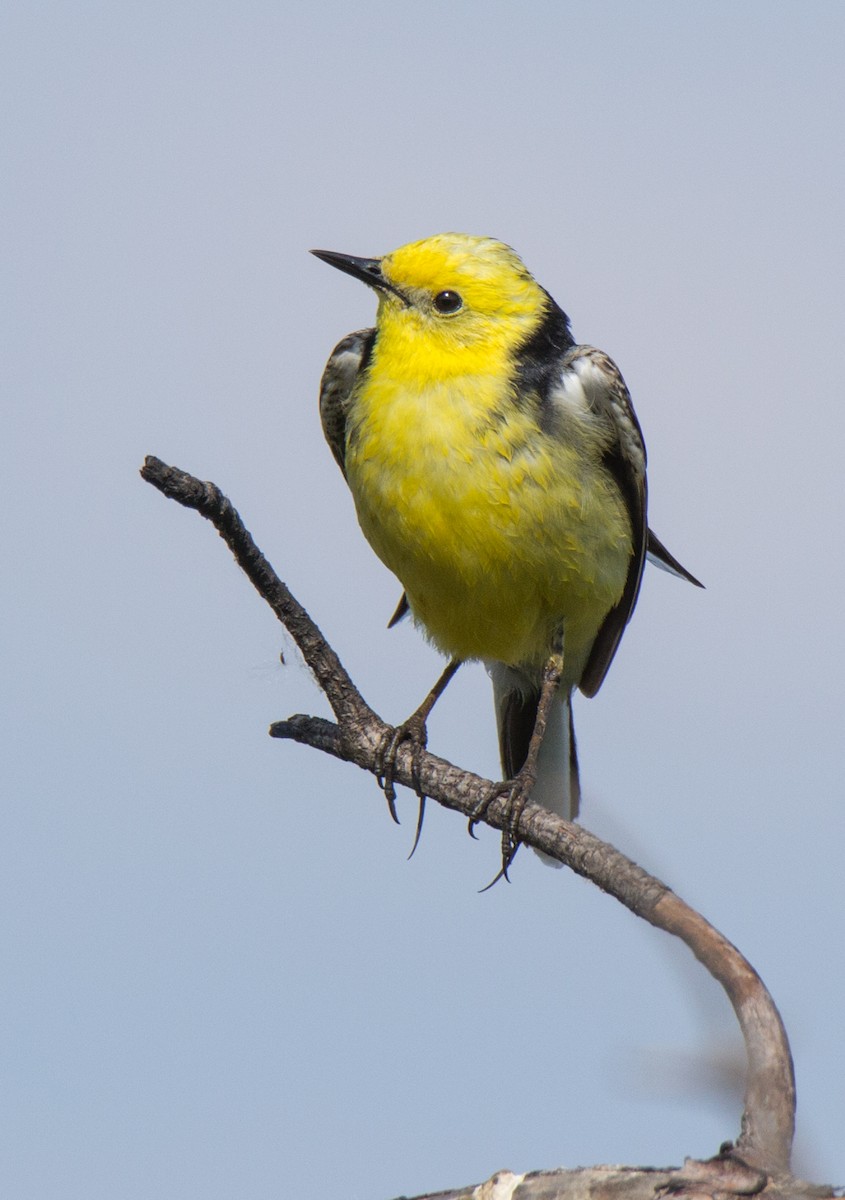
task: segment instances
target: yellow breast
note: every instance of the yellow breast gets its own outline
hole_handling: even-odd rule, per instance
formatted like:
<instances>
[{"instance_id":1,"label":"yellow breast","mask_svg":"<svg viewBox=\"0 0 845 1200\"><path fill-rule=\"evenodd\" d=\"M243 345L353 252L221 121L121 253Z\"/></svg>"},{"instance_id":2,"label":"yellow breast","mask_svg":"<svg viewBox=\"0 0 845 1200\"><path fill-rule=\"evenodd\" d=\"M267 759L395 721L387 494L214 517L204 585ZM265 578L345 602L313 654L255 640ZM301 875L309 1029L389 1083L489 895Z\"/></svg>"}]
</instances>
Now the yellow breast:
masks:
<instances>
[{"instance_id":1,"label":"yellow breast","mask_svg":"<svg viewBox=\"0 0 845 1200\"><path fill-rule=\"evenodd\" d=\"M430 377L412 386L384 370L372 370L359 386L350 415L346 467L361 526L373 549L404 585L414 616L441 651L463 659L484 658L510 663L539 664L547 657L554 630L564 622L566 677L577 683L593 639L607 612L621 597L631 556L631 527L621 498L599 463L563 439L541 431L530 408L519 405L510 392L503 364L486 364L493 369L444 378Z\"/></svg>"}]
</instances>

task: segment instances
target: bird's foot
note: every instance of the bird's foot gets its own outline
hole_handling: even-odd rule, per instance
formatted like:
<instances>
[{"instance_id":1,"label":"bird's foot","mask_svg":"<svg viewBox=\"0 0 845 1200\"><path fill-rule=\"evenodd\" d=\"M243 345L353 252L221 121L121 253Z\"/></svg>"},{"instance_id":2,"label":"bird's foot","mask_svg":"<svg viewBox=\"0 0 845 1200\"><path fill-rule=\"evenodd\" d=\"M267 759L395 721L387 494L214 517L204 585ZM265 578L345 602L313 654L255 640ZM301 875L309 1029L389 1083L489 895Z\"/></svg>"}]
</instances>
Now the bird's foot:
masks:
<instances>
[{"instance_id":1,"label":"bird's foot","mask_svg":"<svg viewBox=\"0 0 845 1200\"><path fill-rule=\"evenodd\" d=\"M563 675L563 627L555 632L550 656L544 665L535 723L523 765L513 778L493 785L475 808L469 820L468 831L474 837L474 826L485 814L491 802L500 796L506 800L502 830L502 866L498 874L482 891L486 891L502 878L509 882L508 871L519 847L518 828L524 810L536 783L538 756L545 732L551 703L560 686Z\"/></svg>"},{"instance_id":2,"label":"bird's foot","mask_svg":"<svg viewBox=\"0 0 845 1200\"><path fill-rule=\"evenodd\" d=\"M391 730L387 731L376 752L375 763L377 780L385 795L394 821L399 823L395 808L396 793L394 784L397 752L405 742L410 742L412 749L412 780L415 792L422 799L422 794L419 767L419 753L427 747L427 728L425 716L418 710L405 721Z\"/></svg>"},{"instance_id":3,"label":"bird's foot","mask_svg":"<svg viewBox=\"0 0 845 1200\"><path fill-rule=\"evenodd\" d=\"M425 811L425 796L422 790L420 775L420 756L427 746L427 735L426 714L418 710L403 723L391 730L387 731L376 752L376 778L384 793L392 819L399 824L396 808L395 774L396 758L399 749L406 741L411 743L411 774L413 787L419 802L417 825L413 844L409 857L413 856L420 839Z\"/></svg>"},{"instance_id":4,"label":"bird's foot","mask_svg":"<svg viewBox=\"0 0 845 1200\"><path fill-rule=\"evenodd\" d=\"M481 890L485 892L502 878L509 882L508 870L514 859L520 844L518 836L519 823L536 781L536 769L527 763L514 778L496 783L491 786L473 811L468 823L468 832L474 837L474 827L485 815L491 803L496 799L504 798L505 807L501 846L502 866L492 881Z\"/></svg>"},{"instance_id":5,"label":"bird's foot","mask_svg":"<svg viewBox=\"0 0 845 1200\"><path fill-rule=\"evenodd\" d=\"M396 795L394 783L397 753L403 743L411 742L411 778L413 787L419 801L418 819L412 848L408 858L412 857L419 843L425 811L425 797L421 782L421 755L427 747L427 720L435 704L459 668L460 660L453 659L448 664L420 706L406 721L386 733L376 752L375 759L376 776L386 798L391 816L395 822L399 824L395 803Z\"/></svg>"}]
</instances>

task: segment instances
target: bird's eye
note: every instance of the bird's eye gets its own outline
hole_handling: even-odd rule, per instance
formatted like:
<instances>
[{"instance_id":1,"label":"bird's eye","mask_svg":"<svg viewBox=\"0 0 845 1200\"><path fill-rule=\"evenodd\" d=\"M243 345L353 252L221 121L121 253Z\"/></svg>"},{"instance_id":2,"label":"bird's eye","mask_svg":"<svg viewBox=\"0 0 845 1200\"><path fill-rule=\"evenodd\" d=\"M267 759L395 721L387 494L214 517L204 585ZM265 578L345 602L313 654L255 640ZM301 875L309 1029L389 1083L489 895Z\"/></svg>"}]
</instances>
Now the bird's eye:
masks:
<instances>
[{"instance_id":1,"label":"bird's eye","mask_svg":"<svg viewBox=\"0 0 845 1200\"><path fill-rule=\"evenodd\" d=\"M463 304L462 297L456 291L446 290L435 295L433 303L435 308L440 314L447 315L453 314L460 310Z\"/></svg>"}]
</instances>

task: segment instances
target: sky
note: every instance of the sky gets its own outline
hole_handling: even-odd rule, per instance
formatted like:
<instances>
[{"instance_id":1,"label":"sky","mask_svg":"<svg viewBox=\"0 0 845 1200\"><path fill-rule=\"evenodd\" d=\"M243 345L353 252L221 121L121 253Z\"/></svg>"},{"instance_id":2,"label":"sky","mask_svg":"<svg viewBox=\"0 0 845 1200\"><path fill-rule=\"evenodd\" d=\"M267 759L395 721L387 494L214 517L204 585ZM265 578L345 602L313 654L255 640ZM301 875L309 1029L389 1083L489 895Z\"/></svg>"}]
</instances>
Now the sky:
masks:
<instances>
[{"instance_id":1,"label":"sky","mask_svg":"<svg viewBox=\"0 0 845 1200\"><path fill-rule=\"evenodd\" d=\"M374 317L373 296L306 253L313 246L369 256L446 229L493 235L511 243L571 317L576 337L610 352L626 377L649 446L650 524L708 590L648 570L636 614L598 698L575 701L587 825L667 882L741 948L771 988L792 1041L798 1088L797 1170L819 1181L845 1183L843 807L843 385L832 358L842 326L845 5L808 0L468 3L101 3L32 1L2 15L3 503L0 905L0 1180L16 1200L389 1198L481 1181L493 1173L607 1162L662 1166L713 1153L739 1130L742 1049L728 1003L686 950L581 880L521 852L507 884L478 895L498 867L498 837L431 805L420 849L409 863L416 803L403 792L398 829L370 776L265 733L272 720L328 708L286 637L207 524L143 484L137 470L149 452L220 485L278 571L317 620L370 703L391 722L408 716L442 665L412 625L386 630L400 588L368 548L318 422L316 388L333 344ZM489 683L480 665L463 669L431 719L432 750L493 777L497 758Z\"/></svg>"}]
</instances>

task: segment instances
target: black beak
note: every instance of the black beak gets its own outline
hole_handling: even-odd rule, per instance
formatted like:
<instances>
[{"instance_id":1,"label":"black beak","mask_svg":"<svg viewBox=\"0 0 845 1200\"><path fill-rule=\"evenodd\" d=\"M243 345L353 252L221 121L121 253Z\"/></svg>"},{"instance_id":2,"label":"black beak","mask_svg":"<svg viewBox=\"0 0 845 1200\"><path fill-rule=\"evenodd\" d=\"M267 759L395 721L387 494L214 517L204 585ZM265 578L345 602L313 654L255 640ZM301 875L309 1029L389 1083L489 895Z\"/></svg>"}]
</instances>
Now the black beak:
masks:
<instances>
[{"instance_id":1,"label":"black beak","mask_svg":"<svg viewBox=\"0 0 845 1200\"><path fill-rule=\"evenodd\" d=\"M376 258L362 258L330 251L313 250L310 252L323 261L359 280L379 291L392 293L400 299L406 306L409 302L401 292L384 278L381 269L381 260Z\"/></svg>"}]
</instances>

